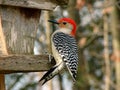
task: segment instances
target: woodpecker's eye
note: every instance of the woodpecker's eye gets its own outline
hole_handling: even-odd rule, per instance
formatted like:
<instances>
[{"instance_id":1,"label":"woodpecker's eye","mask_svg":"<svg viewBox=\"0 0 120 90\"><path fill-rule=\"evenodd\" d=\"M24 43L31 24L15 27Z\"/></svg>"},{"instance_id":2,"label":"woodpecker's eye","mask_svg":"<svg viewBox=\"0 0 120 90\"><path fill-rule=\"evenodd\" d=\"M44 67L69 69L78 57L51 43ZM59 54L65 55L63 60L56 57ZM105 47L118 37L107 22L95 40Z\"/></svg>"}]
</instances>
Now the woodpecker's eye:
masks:
<instances>
[{"instance_id":1,"label":"woodpecker's eye","mask_svg":"<svg viewBox=\"0 0 120 90\"><path fill-rule=\"evenodd\" d=\"M65 25L68 23L64 22L62 23Z\"/></svg>"}]
</instances>

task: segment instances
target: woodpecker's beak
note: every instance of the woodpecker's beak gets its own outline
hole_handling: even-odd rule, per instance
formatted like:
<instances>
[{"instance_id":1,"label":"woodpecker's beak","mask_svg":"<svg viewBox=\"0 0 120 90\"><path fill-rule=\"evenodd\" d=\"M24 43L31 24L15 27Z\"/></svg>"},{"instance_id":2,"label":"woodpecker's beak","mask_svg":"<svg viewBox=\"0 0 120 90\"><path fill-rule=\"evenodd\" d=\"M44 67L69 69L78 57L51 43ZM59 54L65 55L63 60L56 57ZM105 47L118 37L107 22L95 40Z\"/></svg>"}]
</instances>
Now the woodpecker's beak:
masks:
<instances>
[{"instance_id":1,"label":"woodpecker's beak","mask_svg":"<svg viewBox=\"0 0 120 90\"><path fill-rule=\"evenodd\" d=\"M60 24L55 20L48 20L48 22L50 22L54 24Z\"/></svg>"}]
</instances>

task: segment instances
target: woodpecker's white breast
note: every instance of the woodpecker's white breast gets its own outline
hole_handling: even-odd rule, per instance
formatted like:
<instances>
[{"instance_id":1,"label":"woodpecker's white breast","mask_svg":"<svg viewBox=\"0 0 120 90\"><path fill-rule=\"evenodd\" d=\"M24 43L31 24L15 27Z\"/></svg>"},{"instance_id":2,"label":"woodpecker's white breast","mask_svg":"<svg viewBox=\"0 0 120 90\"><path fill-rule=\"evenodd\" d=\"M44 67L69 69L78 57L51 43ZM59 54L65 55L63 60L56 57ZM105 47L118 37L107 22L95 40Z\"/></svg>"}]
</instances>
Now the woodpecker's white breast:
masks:
<instances>
[{"instance_id":1,"label":"woodpecker's white breast","mask_svg":"<svg viewBox=\"0 0 120 90\"><path fill-rule=\"evenodd\" d=\"M54 35L57 33L62 32L66 33L64 32L68 33L64 30L62 28L61 30L57 30L53 33L51 38L52 48L52 52L56 62L56 64L59 64L63 61L61 56L59 54L58 50L57 50L53 41Z\"/></svg>"},{"instance_id":2,"label":"woodpecker's white breast","mask_svg":"<svg viewBox=\"0 0 120 90\"><path fill-rule=\"evenodd\" d=\"M71 29L64 28L60 28L60 29L55 31L52 35L51 39L52 47L52 52L54 57L57 64L61 63L63 61L61 56L57 49L56 49L55 45L53 41L54 35L57 33L62 32L69 35L71 33Z\"/></svg>"}]
</instances>

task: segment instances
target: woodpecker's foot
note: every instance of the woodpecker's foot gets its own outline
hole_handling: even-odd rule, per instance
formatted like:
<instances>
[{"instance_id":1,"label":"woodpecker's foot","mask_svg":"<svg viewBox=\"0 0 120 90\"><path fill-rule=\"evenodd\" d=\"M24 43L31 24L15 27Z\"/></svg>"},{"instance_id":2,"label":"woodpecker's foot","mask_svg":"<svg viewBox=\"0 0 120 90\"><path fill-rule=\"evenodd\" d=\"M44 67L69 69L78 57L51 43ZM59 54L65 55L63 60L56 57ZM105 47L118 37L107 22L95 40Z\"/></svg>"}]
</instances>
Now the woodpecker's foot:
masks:
<instances>
[{"instance_id":1,"label":"woodpecker's foot","mask_svg":"<svg viewBox=\"0 0 120 90\"><path fill-rule=\"evenodd\" d=\"M53 56L49 53L46 51L45 54L48 55L49 62L51 62Z\"/></svg>"},{"instance_id":2,"label":"woodpecker's foot","mask_svg":"<svg viewBox=\"0 0 120 90\"><path fill-rule=\"evenodd\" d=\"M49 55L49 62L51 62L52 56L51 54L47 54Z\"/></svg>"},{"instance_id":3,"label":"woodpecker's foot","mask_svg":"<svg viewBox=\"0 0 120 90\"><path fill-rule=\"evenodd\" d=\"M48 54L49 62L54 65L56 64L55 59L50 53L46 52L45 53L47 56Z\"/></svg>"},{"instance_id":4,"label":"woodpecker's foot","mask_svg":"<svg viewBox=\"0 0 120 90\"><path fill-rule=\"evenodd\" d=\"M49 62L52 64L57 64L55 62L55 58L50 54L49 55Z\"/></svg>"},{"instance_id":5,"label":"woodpecker's foot","mask_svg":"<svg viewBox=\"0 0 120 90\"><path fill-rule=\"evenodd\" d=\"M52 55L51 60L51 64L55 64L54 65L56 64L55 59Z\"/></svg>"}]
</instances>

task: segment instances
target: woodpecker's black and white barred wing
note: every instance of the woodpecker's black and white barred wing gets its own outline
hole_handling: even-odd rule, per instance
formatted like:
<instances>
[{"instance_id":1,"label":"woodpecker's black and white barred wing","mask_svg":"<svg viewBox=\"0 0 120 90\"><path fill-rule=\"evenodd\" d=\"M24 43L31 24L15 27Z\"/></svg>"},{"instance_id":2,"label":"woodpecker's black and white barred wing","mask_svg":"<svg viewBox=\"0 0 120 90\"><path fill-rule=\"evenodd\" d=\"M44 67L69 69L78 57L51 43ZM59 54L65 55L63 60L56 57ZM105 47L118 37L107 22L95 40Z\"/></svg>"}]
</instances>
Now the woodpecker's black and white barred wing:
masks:
<instances>
[{"instance_id":1,"label":"woodpecker's black and white barred wing","mask_svg":"<svg viewBox=\"0 0 120 90\"><path fill-rule=\"evenodd\" d=\"M76 41L72 36L66 34L61 32L58 32L53 35L53 40L55 47L59 53L59 54L62 58L62 59L65 63L66 64L69 71L74 81L75 81L77 72L78 62L78 51Z\"/></svg>"}]
</instances>

